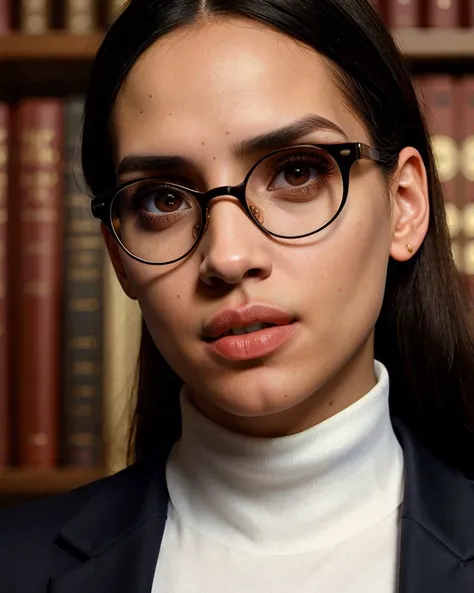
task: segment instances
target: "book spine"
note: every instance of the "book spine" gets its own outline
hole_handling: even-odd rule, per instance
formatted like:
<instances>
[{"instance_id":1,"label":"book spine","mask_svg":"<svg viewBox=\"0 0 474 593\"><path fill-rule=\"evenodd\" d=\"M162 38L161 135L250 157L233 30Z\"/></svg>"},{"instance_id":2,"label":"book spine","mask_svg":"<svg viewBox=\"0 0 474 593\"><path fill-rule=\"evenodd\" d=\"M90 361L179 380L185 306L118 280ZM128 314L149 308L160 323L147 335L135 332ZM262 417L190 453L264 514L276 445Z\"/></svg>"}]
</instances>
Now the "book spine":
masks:
<instances>
[{"instance_id":1,"label":"book spine","mask_svg":"<svg viewBox=\"0 0 474 593\"><path fill-rule=\"evenodd\" d=\"M377 13L380 14L381 6L381 0L369 0L370 3Z\"/></svg>"},{"instance_id":2,"label":"book spine","mask_svg":"<svg viewBox=\"0 0 474 593\"><path fill-rule=\"evenodd\" d=\"M459 270L463 271L463 260L461 243L462 217L459 196L460 182L459 135L458 121L460 105L460 95L452 77L445 75L429 75L418 78L417 85L425 104L424 109L425 117L430 135L439 178L442 184L446 208L446 215L451 237L454 260Z\"/></svg>"},{"instance_id":3,"label":"book spine","mask_svg":"<svg viewBox=\"0 0 474 593\"><path fill-rule=\"evenodd\" d=\"M108 0L107 20L114 20L125 7L129 0Z\"/></svg>"},{"instance_id":4,"label":"book spine","mask_svg":"<svg viewBox=\"0 0 474 593\"><path fill-rule=\"evenodd\" d=\"M0 34L3 34L9 32L11 28L11 13L10 0L0 0Z\"/></svg>"},{"instance_id":5,"label":"book spine","mask_svg":"<svg viewBox=\"0 0 474 593\"><path fill-rule=\"evenodd\" d=\"M469 27L474 27L474 0L466 0L467 4L467 8L466 25Z\"/></svg>"},{"instance_id":6,"label":"book spine","mask_svg":"<svg viewBox=\"0 0 474 593\"><path fill-rule=\"evenodd\" d=\"M463 256L464 271L471 294L474 299L474 76L470 75L463 78L459 82L461 98L460 122L463 132L460 148L460 165L462 176L462 189L460 193L463 204Z\"/></svg>"},{"instance_id":7,"label":"book spine","mask_svg":"<svg viewBox=\"0 0 474 593\"><path fill-rule=\"evenodd\" d=\"M65 199L66 203L65 226L64 292L63 339L65 358L63 381L63 414L65 430L63 441L65 445L65 464L72 467L103 467L102 407L103 297L103 241L97 221L91 216L89 198L79 190L86 185L80 171L78 148L84 102L82 98L69 98L65 105L65 139L66 143L65 158Z\"/></svg>"},{"instance_id":8,"label":"book spine","mask_svg":"<svg viewBox=\"0 0 474 593\"><path fill-rule=\"evenodd\" d=\"M88 34L93 32L98 28L96 8L94 0L67 0L65 11L65 27L70 33L77 34Z\"/></svg>"},{"instance_id":9,"label":"book spine","mask_svg":"<svg viewBox=\"0 0 474 593\"><path fill-rule=\"evenodd\" d=\"M104 310L104 412L104 438L106 461L105 466L110 473L122 470L127 464L127 446L132 420L132 406L138 383L138 366L141 336L142 315L137 301L129 299L124 292L118 280L110 258L106 257L104 263L104 281L106 306Z\"/></svg>"},{"instance_id":10,"label":"book spine","mask_svg":"<svg viewBox=\"0 0 474 593\"><path fill-rule=\"evenodd\" d=\"M427 0L426 26L431 27L459 27L461 24L461 7L460 0Z\"/></svg>"},{"instance_id":11,"label":"book spine","mask_svg":"<svg viewBox=\"0 0 474 593\"><path fill-rule=\"evenodd\" d=\"M50 0L21 0L20 9L20 29L23 33L32 34L43 34L49 30L51 23L51 4Z\"/></svg>"},{"instance_id":12,"label":"book spine","mask_svg":"<svg viewBox=\"0 0 474 593\"><path fill-rule=\"evenodd\" d=\"M416 27L420 25L420 0L388 0L387 11L387 22L388 26L397 28L400 27Z\"/></svg>"},{"instance_id":13,"label":"book spine","mask_svg":"<svg viewBox=\"0 0 474 593\"><path fill-rule=\"evenodd\" d=\"M11 436L10 428L11 422L10 411L9 359L8 328L7 324L8 320L6 287L7 283L7 201L10 134L10 109L7 104L1 103L0 108L0 468L8 465L11 461Z\"/></svg>"},{"instance_id":14,"label":"book spine","mask_svg":"<svg viewBox=\"0 0 474 593\"><path fill-rule=\"evenodd\" d=\"M21 465L40 467L54 467L57 459L58 445L59 371L59 340L60 332L61 280L63 167L63 106L61 101L54 99L26 99L18 103L16 129L19 152L18 186L19 236L17 315L18 328L17 379L19 460Z\"/></svg>"},{"instance_id":15,"label":"book spine","mask_svg":"<svg viewBox=\"0 0 474 593\"><path fill-rule=\"evenodd\" d=\"M387 5L389 0L371 0L371 3L373 7L383 22L386 22L387 16Z\"/></svg>"}]
</instances>

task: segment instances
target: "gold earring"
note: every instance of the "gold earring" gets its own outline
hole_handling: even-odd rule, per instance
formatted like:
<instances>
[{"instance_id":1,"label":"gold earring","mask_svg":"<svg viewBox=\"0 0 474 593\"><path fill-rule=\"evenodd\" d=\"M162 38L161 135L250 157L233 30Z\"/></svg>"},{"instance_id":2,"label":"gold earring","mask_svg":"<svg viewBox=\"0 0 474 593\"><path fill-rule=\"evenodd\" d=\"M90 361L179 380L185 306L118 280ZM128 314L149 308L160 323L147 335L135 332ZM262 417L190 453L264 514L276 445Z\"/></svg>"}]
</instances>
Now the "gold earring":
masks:
<instances>
[{"instance_id":1,"label":"gold earring","mask_svg":"<svg viewBox=\"0 0 474 593\"><path fill-rule=\"evenodd\" d=\"M406 247L409 253L412 254L413 254L413 248L411 244L407 244Z\"/></svg>"}]
</instances>

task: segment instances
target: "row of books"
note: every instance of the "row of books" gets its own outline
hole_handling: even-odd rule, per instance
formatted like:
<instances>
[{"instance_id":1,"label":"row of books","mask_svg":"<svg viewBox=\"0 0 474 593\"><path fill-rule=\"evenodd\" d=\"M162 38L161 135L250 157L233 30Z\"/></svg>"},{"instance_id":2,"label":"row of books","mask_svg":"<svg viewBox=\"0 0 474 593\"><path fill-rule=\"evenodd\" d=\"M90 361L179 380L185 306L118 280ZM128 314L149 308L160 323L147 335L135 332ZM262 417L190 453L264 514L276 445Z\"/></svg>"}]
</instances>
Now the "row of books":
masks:
<instances>
[{"instance_id":1,"label":"row of books","mask_svg":"<svg viewBox=\"0 0 474 593\"><path fill-rule=\"evenodd\" d=\"M30 34L43 34L52 29L62 29L74 34L89 34L106 27L112 18L123 8L128 0L13 0L0 0L0 34L15 30Z\"/></svg>"},{"instance_id":2,"label":"row of books","mask_svg":"<svg viewBox=\"0 0 474 593\"><path fill-rule=\"evenodd\" d=\"M92 217L79 166L79 144L84 97L26 98L14 105L0 103L0 466L15 465L46 468L61 466L90 468L123 467L132 388L134 384L140 332L140 316L137 305L125 297L106 258L98 221Z\"/></svg>"},{"instance_id":3,"label":"row of books","mask_svg":"<svg viewBox=\"0 0 474 593\"><path fill-rule=\"evenodd\" d=\"M0 0L0 33L16 29L29 34L40 34L54 28L61 28L75 34L87 34L107 25L110 20L125 4L127 0L63 0L53 3L49 0ZM393 27L474 27L474 0L371 0L388 26Z\"/></svg>"},{"instance_id":4,"label":"row of books","mask_svg":"<svg viewBox=\"0 0 474 593\"><path fill-rule=\"evenodd\" d=\"M0 461L0 465L92 467L122 467L124 462L125 435L130 419L127 413L136 374L141 319L138 307L122 293L105 252L97 221L90 214L88 197L84 194L78 154L83 97L71 97L64 99L24 99L16 105L0 105ZM440 177L444 186L447 211L456 263L466 278L474 279L474 76L454 77L442 75L417 76L415 82L430 130Z\"/></svg>"},{"instance_id":5,"label":"row of books","mask_svg":"<svg viewBox=\"0 0 474 593\"><path fill-rule=\"evenodd\" d=\"M474 0L371 0L373 4L380 14L385 23L390 27L396 28L413 27L431 27L435 28L442 27L474 27Z\"/></svg>"},{"instance_id":6,"label":"row of books","mask_svg":"<svg viewBox=\"0 0 474 593\"><path fill-rule=\"evenodd\" d=\"M443 185L448 225L450 230L454 258L458 268L469 284L474 296L474 76L470 75L457 78L446 75L425 75L415 77L414 82L431 135L433 149L437 163L438 174Z\"/></svg>"}]
</instances>

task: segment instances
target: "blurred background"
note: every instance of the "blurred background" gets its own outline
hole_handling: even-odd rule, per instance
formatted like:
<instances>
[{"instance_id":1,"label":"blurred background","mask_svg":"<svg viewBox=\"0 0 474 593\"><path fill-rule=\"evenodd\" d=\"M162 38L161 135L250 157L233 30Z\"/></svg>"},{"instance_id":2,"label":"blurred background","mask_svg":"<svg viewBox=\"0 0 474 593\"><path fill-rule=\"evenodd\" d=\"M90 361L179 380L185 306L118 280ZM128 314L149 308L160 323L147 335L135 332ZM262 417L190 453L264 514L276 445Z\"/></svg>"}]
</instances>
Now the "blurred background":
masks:
<instances>
[{"instance_id":1,"label":"blurred background","mask_svg":"<svg viewBox=\"0 0 474 593\"><path fill-rule=\"evenodd\" d=\"M80 167L80 135L84 99L90 67L105 29L125 6L124 0L0 0L0 506L71 489L125 467L128 432L134 400L141 318L136 304L124 297L105 254L97 220L92 218ZM373 0L374 7L393 31L414 80L427 119L442 181L455 261L467 282L474 286L474 0Z\"/></svg>"}]
</instances>

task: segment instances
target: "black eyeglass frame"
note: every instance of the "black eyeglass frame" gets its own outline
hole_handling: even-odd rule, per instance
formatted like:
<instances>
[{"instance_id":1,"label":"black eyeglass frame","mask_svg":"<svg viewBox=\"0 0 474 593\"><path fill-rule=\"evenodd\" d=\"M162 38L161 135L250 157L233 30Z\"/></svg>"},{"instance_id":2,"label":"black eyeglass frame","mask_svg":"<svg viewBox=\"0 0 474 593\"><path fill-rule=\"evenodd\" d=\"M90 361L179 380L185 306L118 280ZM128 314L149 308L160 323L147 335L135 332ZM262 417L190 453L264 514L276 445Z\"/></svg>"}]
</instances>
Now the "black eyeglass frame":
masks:
<instances>
[{"instance_id":1,"label":"black eyeglass frame","mask_svg":"<svg viewBox=\"0 0 474 593\"><path fill-rule=\"evenodd\" d=\"M243 182L235 186L222 186L202 192L174 183L164 182L161 177L145 177L126 182L111 190L91 200L91 211L93 216L99 219L106 226L120 246L130 257L137 261L151 265L169 265L177 262L187 257L196 247L200 241L207 227L209 202L214 198L226 195L237 199L251 220L265 233L278 238L290 240L305 238L321 231L334 222L344 208L349 192L349 185L350 171L354 163L359 160L365 158L382 164L386 162L382 157L379 149L371 147L361 142L350 142L330 144L304 144L284 147L265 154L252 165ZM340 206L331 219L322 226L313 231L297 236L288 236L275 233L265 228L260 222L247 202L246 192L247 184L255 168L263 161L273 155L292 149L297 150L304 148L316 148L327 152L334 160L338 166L341 173L343 184L343 195ZM127 187L140 182L157 179L165 186L187 192L196 199L201 209L201 220L205 222L200 225L200 229L192 246L185 254L173 260L165 262L155 262L143 259L130 252L122 242L113 225L112 216L112 205L116 196Z\"/></svg>"}]
</instances>

